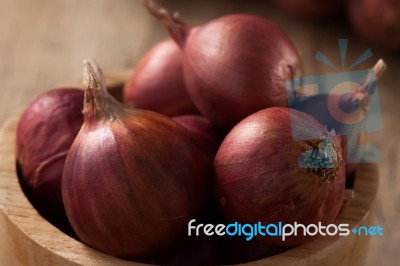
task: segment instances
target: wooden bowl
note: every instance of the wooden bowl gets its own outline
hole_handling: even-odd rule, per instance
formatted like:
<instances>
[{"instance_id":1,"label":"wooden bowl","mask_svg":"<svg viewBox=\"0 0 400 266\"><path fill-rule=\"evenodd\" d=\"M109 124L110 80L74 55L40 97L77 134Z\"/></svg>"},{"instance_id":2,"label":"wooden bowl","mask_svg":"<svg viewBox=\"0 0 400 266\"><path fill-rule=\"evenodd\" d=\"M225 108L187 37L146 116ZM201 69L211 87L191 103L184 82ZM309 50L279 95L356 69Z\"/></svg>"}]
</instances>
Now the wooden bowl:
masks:
<instances>
[{"instance_id":1,"label":"wooden bowl","mask_svg":"<svg viewBox=\"0 0 400 266\"><path fill-rule=\"evenodd\" d=\"M63 233L39 215L27 199L20 186L16 172L15 151L15 133L20 116L15 116L7 121L3 126L0 132L0 265L86 265L104 266L109 265L145 265L140 263L124 261L97 251ZM319 265L323 266L334 265L364 265L369 245L369 237L363 236L357 236L351 233L348 237L321 237L277 255L242 265ZM373 214L378 184L378 173L377 166L372 164L362 164L356 172L354 187L354 198L346 203L335 223L348 223L351 229L362 225L367 226L373 225ZM121 90L126 74L108 76L115 90Z\"/></svg>"}]
</instances>

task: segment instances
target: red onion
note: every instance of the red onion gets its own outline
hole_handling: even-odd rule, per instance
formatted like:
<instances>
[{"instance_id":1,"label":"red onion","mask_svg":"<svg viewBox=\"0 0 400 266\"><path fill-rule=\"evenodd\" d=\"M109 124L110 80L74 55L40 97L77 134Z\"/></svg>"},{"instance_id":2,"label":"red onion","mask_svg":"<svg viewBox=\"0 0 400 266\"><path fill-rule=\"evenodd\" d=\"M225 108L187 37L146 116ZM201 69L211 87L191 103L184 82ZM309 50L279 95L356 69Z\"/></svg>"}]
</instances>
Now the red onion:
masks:
<instances>
[{"instance_id":1,"label":"red onion","mask_svg":"<svg viewBox=\"0 0 400 266\"><path fill-rule=\"evenodd\" d=\"M362 37L382 46L390 49L397 50L400 48L400 1L396 0L349 0L347 3L347 8L349 19L353 27Z\"/></svg>"},{"instance_id":2,"label":"red onion","mask_svg":"<svg viewBox=\"0 0 400 266\"><path fill-rule=\"evenodd\" d=\"M107 93L101 71L94 61L85 61L85 70L84 74L86 86L84 109L84 123L68 154L63 173L62 191L65 208L70 222L80 240L94 248L112 255L125 258L139 257L153 254L164 249L186 232L186 227L189 220L195 218L201 210L204 200L208 169L201 168L197 162L203 160L202 154L185 129L174 121L160 114L139 109L127 110Z\"/></svg>"},{"instance_id":3,"label":"red onion","mask_svg":"<svg viewBox=\"0 0 400 266\"><path fill-rule=\"evenodd\" d=\"M61 180L64 163L69 149L83 123L82 106L85 93L81 90L72 88L58 88L44 93L31 102L22 115L17 128L16 145L16 155L19 166L22 173L21 179L24 186L32 196L34 201L41 205L45 209L52 212L59 212L63 211L63 206L61 194Z\"/></svg>"},{"instance_id":4,"label":"red onion","mask_svg":"<svg viewBox=\"0 0 400 266\"><path fill-rule=\"evenodd\" d=\"M322 94L311 96L297 102L293 103L292 107L310 115L330 130L341 133L345 132L344 136L341 137L342 143L343 156L346 163L346 176L350 176L357 169L358 164L352 162L360 161L362 157L362 154L359 150L357 144L365 144L365 136L361 130L357 130L358 123L342 123L338 121L345 121L348 114L353 115L357 112L361 112L361 115L365 116L369 109L365 106L369 104L368 96L374 93L376 83L386 69L386 65L381 58L376 64L367 77L362 85L354 90L353 93L349 93L341 95L335 94ZM328 102L337 103L338 106L348 111L334 117L333 116L328 106ZM355 109L353 105L357 102L359 103L359 107ZM349 136L352 140L348 143ZM351 157L351 161L347 159Z\"/></svg>"},{"instance_id":5,"label":"red onion","mask_svg":"<svg viewBox=\"0 0 400 266\"><path fill-rule=\"evenodd\" d=\"M309 19L326 19L336 15L343 11L344 7L344 0L275 0L276 4L282 9L292 15L300 18Z\"/></svg>"},{"instance_id":6,"label":"red onion","mask_svg":"<svg viewBox=\"0 0 400 266\"><path fill-rule=\"evenodd\" d=\"M334 221L341 208L343 202L345 186L345 172L339 138L332 133L328 133L327 129L313 118L300 111L284 108L276 107L262 110L246 118L233 128L221 145L214 162L216 177L217 189L220 196L220 207L229 222L235 222L255 224L259 222L265 224L274 223L293 224L297 222L305 225L321 223L325 225ZM288 237L284 243L280 237L260 237L258 241L274 245L290 246L300 244L308 239L302 235Z\"/></svg>"},{"instance_id":7,"label":"red onion","mask_svg":"<svg viewBox=\"0 0 400 266\"><path fill-rule=\"evenodd\" d=\"M169 116L181 115L195 113L196 109L193 104L186 90L183 77L182 53L180 49L173 40L167 40L157 45L148 52L139 62L133 74L126 84L124 91L124 103L130 105L134 105L134 107L153 111Z\"/></svg>"},{"instance_id":8,"label":"red onion","mask_svg":"<svg viewBox=\"0 0 400 266\"><path fill-rule=\"evenodd\" d=\"M285 34L273 23L260 17L242 14L224 16L211 21L203 25L193 28L175 18L166 10L151 0L141 0L152 14L162 20L172 36L181 48L184 55L184 78L190 96L200 112L218 127L228 129L247 116L258 110L272 106L288 106L288 100L286 88L286 80L296 76L300 76L301 68L301 61L295 48Z\"/></svg>"},{"instance_id":9,"label":"red onion","mask_svg":"<svg viewBox=\"0 0 400 266\"><path fill-rule=\"evenodd\" d=\"M214 127L209 120L201 116L197 115L185 115L171 118L180 124L188 130L194 140L205 153L210 158L212 162L217 151L219 146L216 131Z\"/></svg>"}]
</instances>

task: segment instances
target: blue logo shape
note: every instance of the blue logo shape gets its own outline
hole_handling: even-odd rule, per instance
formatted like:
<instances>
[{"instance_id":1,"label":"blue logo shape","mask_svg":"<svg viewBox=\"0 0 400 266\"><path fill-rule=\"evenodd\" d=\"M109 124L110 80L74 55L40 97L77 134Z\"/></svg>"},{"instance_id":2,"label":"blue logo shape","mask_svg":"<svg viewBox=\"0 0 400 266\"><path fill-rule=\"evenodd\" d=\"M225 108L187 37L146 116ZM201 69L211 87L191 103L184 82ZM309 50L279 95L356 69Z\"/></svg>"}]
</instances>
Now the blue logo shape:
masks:
<instances>
[{"instance_id":1,"label":"blue logo shape","mask_svg":"<svg viewBox=\"0 0 400 266\"><path fill-rule=\"evenodd\" d=\"M312 116L322 124L327 127L328 131L334 130L336 134L346 138L347 144L347 156L347 163L380 163L380 153L377 148L365 145L359 145L358 140L359 134L378 131L382 129L382 124L379 101L377 81L375 73L372 69L365 69L366 70L353 71L299 78L295 78L287 81L288 90L295 90L295 97L290 99L289 107L295 109L299 110ZM329 168L333 164L327 163L318 167L310 161L304 161L304 158L310 159L316 156L323 156L315 151L307 151L299 156L299 166L303 168ZM294 140L318 139L325 136L319 136L316 130L314 136L304 136L298 123L291 119L292 133ZM346 56L348 39L339 39L339 46L342 68L344 68L346 63ZM358 65L372 56L372 51L368 49L350 66L352 68ZM321 62L335 69L338 69L324 54L318 51L315 58ZM323 147L322 152L330 147Z\"/></svg>"}]
</instances>

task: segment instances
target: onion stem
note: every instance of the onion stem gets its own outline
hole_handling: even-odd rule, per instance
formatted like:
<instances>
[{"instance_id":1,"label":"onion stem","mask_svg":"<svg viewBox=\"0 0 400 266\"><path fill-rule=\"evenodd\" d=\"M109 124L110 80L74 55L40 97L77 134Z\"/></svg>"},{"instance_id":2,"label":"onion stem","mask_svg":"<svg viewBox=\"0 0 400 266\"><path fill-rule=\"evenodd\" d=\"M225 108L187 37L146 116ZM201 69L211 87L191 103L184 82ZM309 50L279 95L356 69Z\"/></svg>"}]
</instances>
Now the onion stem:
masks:
<instances>
[{"instance_id":1,"label":"onion stem","mask_svg":"<svg viewBox=\"0 0 400 266\"><path fill-rule=\"evenodd\" d=\"M149 13L159 20L163 22L164 25L170 33L172 37L180 47L183 47L189 30L189 27L183 22L178 19L178 13L176 12L172 13L164 7L156 0L140 0L141 4L147 9Z\"/></svg>"},{"instance_id":2,"label":"onion stem","mask_svg":"<svg viewBox=\"0 0 400 266\"><path fill-rule=\"evenodd\" d=\"M369 96L375 93L376 87L376 82L380 79L384 72L387 68L387 66L383 59L379 59L377 63L375 65L369 72L362 86L358 87L355 91L352 96L351 101L353 104L356 103L361 102L363 101L365 97Z\"/></svg>"},{"instance_id":3,"label":"onion stem","mask_svg":"<svg viewBox=\"0 0 400 266\"><path fill-rule=\"evenodd\" d=\"M97 63L94 59L87 59L83 61L84 65L83 76L83 83L86 88L85 92L83 114L84 112L85 117L91 118L94 117L100 118L105 117L111 119L116 119L118 111L124 110L124 108L108 93L104 76L101 69Z\"/></svg>"},{"instance_id":4,"label":"onion stem","mask_svg":"<svg viewBox=\"0 0 400 266\"><path fill-rule=\"evenodd\" d=\"M170 11L169 11L161 5L158 1L154 0L140 0L141 4L148 10L148 12L158 19L163 21L167 27L169 27L173 28L177 22L176 18L172 15Z\"/></svg>"}]
</instances>

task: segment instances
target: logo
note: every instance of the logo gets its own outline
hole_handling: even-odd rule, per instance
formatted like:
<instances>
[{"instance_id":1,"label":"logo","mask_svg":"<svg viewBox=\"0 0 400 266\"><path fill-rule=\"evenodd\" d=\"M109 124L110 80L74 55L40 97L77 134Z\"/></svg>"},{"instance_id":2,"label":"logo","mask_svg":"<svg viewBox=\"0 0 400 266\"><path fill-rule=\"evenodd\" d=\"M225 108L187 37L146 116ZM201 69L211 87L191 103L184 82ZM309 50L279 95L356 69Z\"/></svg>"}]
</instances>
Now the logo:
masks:
<instances>
[{"instance_id":1,"label":"logo","mask_svg":"<svg viewBox=\"0 0 400 266\"><path fill-rule=\"evenodd\" d=\"M197 220L193 219L188 224L188 236L198 236L202 234L207 236L211 236L215 235L220 236L244 236L248 242L257 236L262 237L279 237L283 242L286 241L288 236L314 236L318 235L325 236L333 236L337 235L342 236L348 236L352 233L357 236L383 236L383 228L379 226L369 226L371 227L361 226L350 231L350 224L334 224L322 225L322 223L305 225L300 223L294 222L294 224L283 224L282 222L266 224L259 222L255 224L242 224L238 222L231 223L227 225L221 224L216 225L210 224L195 224Z\"/></svg>"},{"instance_id":2,"label":"logo","mask_svg":"<svg viewBox=\"0 0 400 266\"><path fill-rule=\"evenodd\" d=\"M347 140L347 163L379 163L381 156L379 150L375 147L358 144L358 138L361 133L366 133L379 131L382 127L382 123L379 102L377 79L377 73L382 73L385 67L384 63L380 61L374 68L333 74L315 76L298 78L287 80L287 90L295 92L291 96L289 106L290 108L299 110L312 116L322 124L327 127L328 131L334 130L335 133L341 136L345 136ZM341 61L341 67L345 69L346 63L346 58L348 39L338 39ZM357 60L350 65L351 70L369 58L373 55L371 49L367 49ZM339 69L322 52L318 51L315 57L317 60L327 65L336 70ZM306 140L302 134L301 127L297 126L292 118L292 135L295 140ZM310 158L309 153L314 151L307 151L299 156L299 161L300 167L307 167L302 158ZM326 137L318 135L316 131L314 136L307 136L307 139L314 139ZM331 164L328 164L324 167L329 168ZM325 150L330 150L327 146Z\"/></svg>"}]
</instances>

